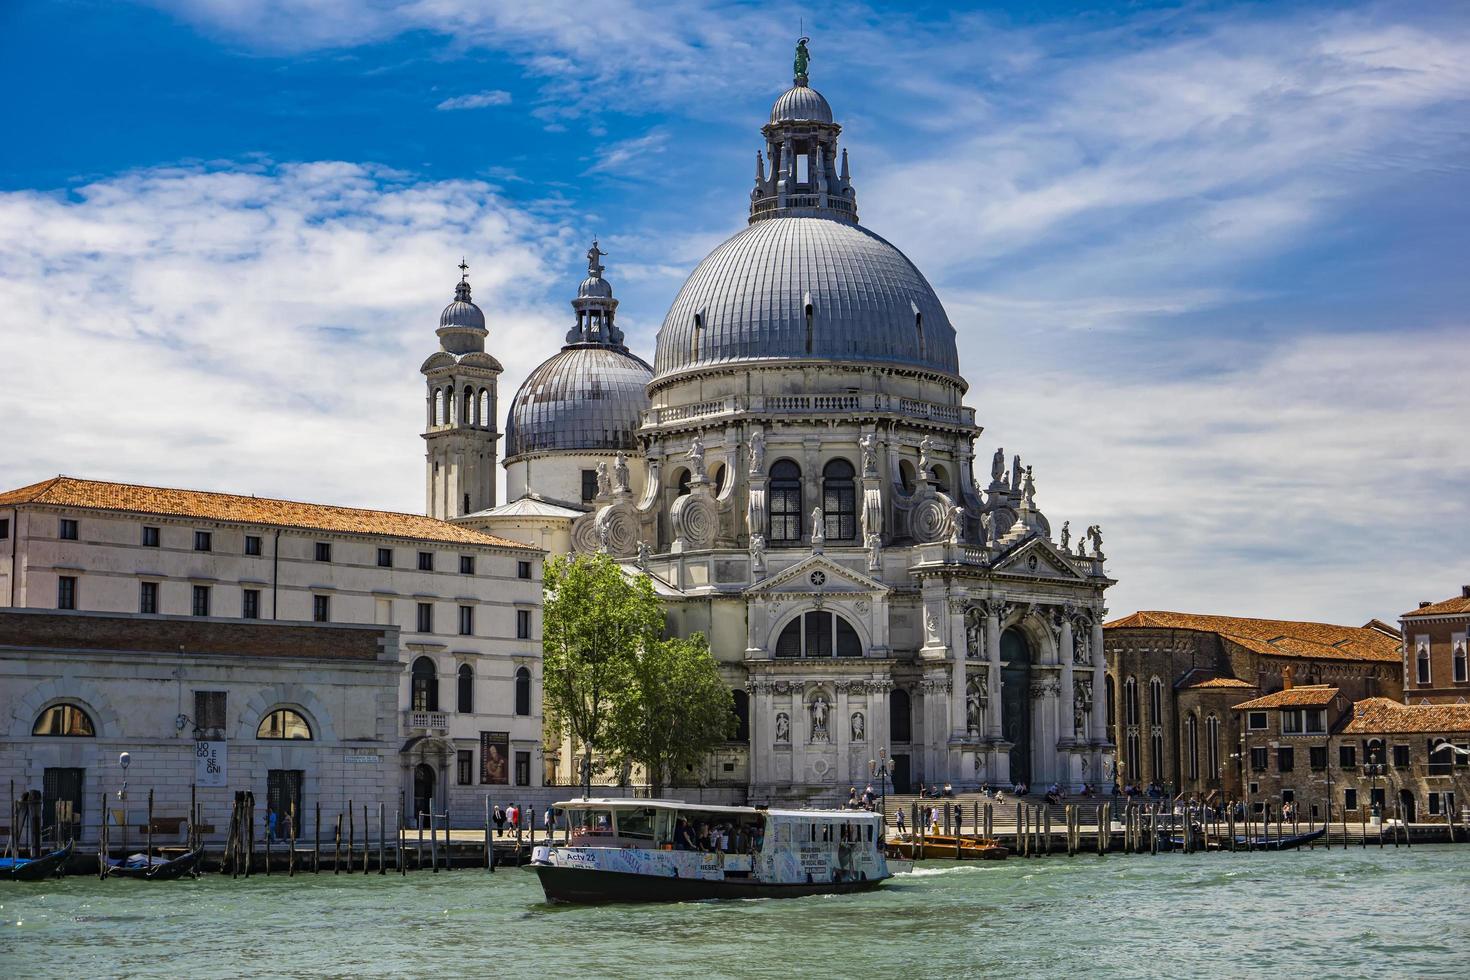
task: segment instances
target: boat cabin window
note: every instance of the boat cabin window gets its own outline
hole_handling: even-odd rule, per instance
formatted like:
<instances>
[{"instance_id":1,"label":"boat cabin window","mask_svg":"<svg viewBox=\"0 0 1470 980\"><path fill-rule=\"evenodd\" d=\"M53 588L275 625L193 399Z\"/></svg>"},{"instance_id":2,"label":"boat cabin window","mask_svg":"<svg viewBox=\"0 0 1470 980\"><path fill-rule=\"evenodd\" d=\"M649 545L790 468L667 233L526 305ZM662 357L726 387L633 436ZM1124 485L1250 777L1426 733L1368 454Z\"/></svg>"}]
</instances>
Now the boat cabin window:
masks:
<instances>
[{"instance_id":1,"label":"boat cabin window","mask_svg":"<svg viewBox=\"0 0 1470 980\"><path fill-rule=\"evenodd\" d=\"M655 835L655 811L651 808L646 809L617 811L617 836L653 842Z\"/></svg>"},{"instance_id":2,"label":"boat cabin window","mask_svg":"<svg viewBox=\"0 0 1470 980\"><path fill-rule=\"evenodd\" d=\"M603 809L568 809L567 814L568 826L574 842L578 837L610 837L613 833L613 815L611 810Z\"/></svg>"}]
</instances>

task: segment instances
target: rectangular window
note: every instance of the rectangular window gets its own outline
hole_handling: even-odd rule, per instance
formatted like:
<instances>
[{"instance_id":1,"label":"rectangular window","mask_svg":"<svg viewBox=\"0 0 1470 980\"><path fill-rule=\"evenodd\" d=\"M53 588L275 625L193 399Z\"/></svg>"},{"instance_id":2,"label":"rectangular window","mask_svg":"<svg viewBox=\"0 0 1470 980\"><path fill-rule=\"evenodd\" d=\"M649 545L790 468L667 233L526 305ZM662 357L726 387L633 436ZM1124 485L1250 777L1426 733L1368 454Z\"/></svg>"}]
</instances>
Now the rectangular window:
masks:
<instances>
[{"instance_id":1,"label":"rectangular window","mask_svg":"<svg viewBox=\"0 0 1470 980\"><path fill-rule=\"evenodd\" d=\"M475 573L475 557L468 555L461 555L459 559L459 569L461 574L472 575Z\"/></svg>"},{"instance_id":2,"label":"rectangular window","mask_svg":"<svg viewBox=\"0 0 1470 980\"><path fill-rule=\"evenodd\" d=\"M378 567L391 568L393 564L393 553L391 548L377 548L377 563Z\"/></svg>"},{"instance_id":3,"label":"rectangular window","mask_svg":"<svg viewBox=\"0 0 1470 980\"><path fill-rule=\"evenodd\" d=\"M260 556L262 553L262 540L260 536L252 535L246 535L244 541L244 553L248 556Z\"/></svg>"},{"instance_id":4,"label":"rectangular window","mask_svg":"<svg viewBox=\"0 0 1470 980\"><path fill-rule=\"evenodd\" d=\"M158 583L150 582L141 582L140 590L139 612L143 614L156 614L158 610Z\"/></svg>"},{"instance_id":5,"label":"rectangular window","mask_svg":"<svg viewBox=\"0 0 1470 980\"><path fill-rule=\"evenodd\" d=\"M141 542L144 547L160 547L160 528L155 526L142 526L142 538Z\"/></svg>"},{"instance_id":6,"label":"rectangular window","mask_svg":"<svg viewBox=\"0 0 1470 980\"><path fill-rule=\"evenodd\" d=\"M597 495L597 475L595 470L585 469L581 471L581 498L583 503L593 502Z\"/></svg>"},{"instance_id":7,"label":"rectangular window","mask_svg":"<svg viewBox=\"0 0 1470 980\"><path fill-rule=\"evenodd\" d=\"M313 598L313 621L318 622L330 622L330 597L323 595L315 595Z\"/></svg>"},{"instance_id":8,"label":"rectangular window","mask_svg":"<svg viewBox=\"0 0 1470 980\"><path fill-rule=\"evenodd\" d=\"M1327 750L1326 746L1313 746L1309 748L1309 765L1312 770L1322 770L1327 768Z\"/></svg>"},{"instance_id":9,"label":"rectangular window","mask_svg":"<svg viewBox=\"0 0 1470 980\"><path fill-rule=\"evenodd\" d=\"M1319 734L1326 732L1326 725L1325 708L1307 708L1303 713L1303 727L1305 732Z\"/></svg>"},{"instance_id":10,"label":"rectangular window","mask_svg":"<svg viewBox=\"0 0 1470 980\"><path fill-rule=\"evenodd\" d=\"M1356 764L1356 757L1355 746L1349 745L1339 745L1339 768L1346 770L1355 768Z\"/></svg>"},{"instance_id":11,"label":"rectangular window","mask_svg":"<svg viewBox=\"0 0 1470 980\"><path fill-rule=\"evenodd\" d=\"M1343 803L1344 809L1348 811L1354 811L1358 809L1358 793L1356 789L1352 788L1344 789Z\"/></svg>"},{"instance_id":12,"label":"rectangular window","mask_svg":"<svg viewBox=\"0 0 1470 980\"><path fill-rule=\"evenodd\" d=\"M525 751L518 751L515 755L515 785L530 786L530 753Z\"/></svg>"},{"instance_id":13,"label":"rectangular window","mask_svg":"<svg viewBox=\"0 0 1470 980\"><path fill-rule=\"evenodd\" d=\"M1460 744L1455 747L1460 751L1455 751L1455 766L1460 767L1465 767L1470 766L1470 747L1464 744Z\"/></svg>"},{"instance_id":14,"label":"rectangular window","mask_svg":"<svg viewBox=\"0 0 1470 980\"><path fill-rule=\"evenodd\" d=\"M78 527L76 519L60 519L59 533L59 537L64 540L77 540L78 536Z\"/></svg>"},{"instance_id":15,"label":"rectangular window","mask_svg":"<svg viewBox=\"0 0 1470 980\"><path fill-rule=\"evenodd\" d=\"M194 708L194 721L197 730L208 731L213 730L222 731L226 726L226 691L195 691Z\"/></svg>"},{"instance_id":16,"label":"rectangular window","mask_svg":"<svg viewBox=\"0 0 1470 980\"><path fill-rule=\"evenodd\" d=\"M1287 746L1282 746L1278 748L1278 772L1285 773L1293 771L1294 765L1294 751L1293 747Z\"/></svg>"},{"instance_id":17,"label":"rectangular window","mask_svg":"<svg viewBox=\"0 0 1470 980\"><path fill-rule=\"evenodd\" d=\"M242 593L242 618L249 619L260 619L260 591L256 589L245 589Z\"/></svg>"},{"instance_id":18,"label":"rectangular window","mask_svg":"<svg viewBox=\"0 0 1470 980\"><path fill-rule=\"evenodd\" d=\"M527 580L531 579L532 575L531 563L528 561L517 561L517 578Z\"/></svg>"},{"instance_id":19,"label":"rectangular window","mask_svg":"<svg viewBox=\"0 0 1470 980\"><path fill-rule=\"evenodd\" d=\"M60 576L58 579L57 608L63 610L76 610L77 590L77 579L73 576Z\"/></svg>"},{"instance_id":20,"label":"rectangular window","mask_svg":"<svg viewBox=\"0 0 1470 980\"><path fill-rule=\"evenodd\" d=\"M1440 794L1437 792L1429 792L1427 795L1427 807L1429 815L1440 815L1441 811L1440 804Z\"/></svg>"},{"instance_id":21,"label":"rectangular window","mask_svg":"<svg viewBox=\"0 0 1470 980\"><path fill-rule=\"evenodd\" d=\"M1302 732L1302 717L1300 712L1296 710L1285 710L1281 712L1281 730L1283 734L1298 734Z\"/></svg>"},{"instance_id":22,"label":"rectangular window","mask_svg":"<svg viewBox=\"0 0 1470 980\"><path fill-rule=\"evenodd\" d=\"M474 634L473 621L473 615L474 611L473 607L460 605L459 608L459 634L463 636L470 636Z\"/></svg>"},{"instance_id":23,"label":"rectangular window","mask_svg":"<svg viewBox=\"0 0 1470 980\"><path fill-rule=\"evenodd\" d=\"M5 539L9 537L9 528L10 522L8 518L0 519L0 539Z\"/></svg>"},{"instance_id":24,"label":"rectangular window","mask_svg":"<svg viewBox=\"0 0 1470 980\"><path fill-rule=\"evenodd\" d=\"M528 610L516 610L516 633L517 639L529 639L531 636L531 612Z\"/></svg>"},{"instance_id":25,"label":"rectangular window","mask_svg":"<svg viewBox=\"0 0 1470 980\"><path fill-rule=\"evenodd\" d=\"M1370 792L1370 805L1381 812L1386 804L1386 788L1380 786L1372 788Z\"/></svg>"},{"instance_id":26,"label":"rectangular window","mask_svg":"<svg viewBox=\"0 0 1470 980\"><path fill-rule=\"evenodd\" d=\"M1399 744L1393 746L1393 764L1396 768L1407 769L1410 765L1410 753L1408 745Z\"/></svg>"},{"instance_id":27,"label":"rectangular window","mask_svg":"<svg viewBox=\"0 0 1470 980\"><path fill-rule=\"evenodd\" d=\"M417 631L421 633L433 633L433 604L421 602L417 604Z\"/></svg>"},{"instance_id":28,"label":"rectangular window","mask_svg":"<svg viewBox=\"0 0 1470 980\"><path fill-rule=\"evenodd\" d=\"M473 750L457 750L457 784L462 785L470 785L473 780Z\"/></svg>"},{"instance_id":29,"label":"rectangular window","mask_svg":"<svg viewBox=\"0 0 1470 980\"><path fill-rule=\"evenodd\" d=\"M319 562L332 562L332 545L328 542L315 542L315 560Z\"/></svg>"},{"instance_id":30,"label":"rectangular window","mask_svg":"<svg viewBox=\"0 0 1470 980\"><path fill-rule=\"evenodd\" d=\"M206 617L210 615L210 594L211 590L209 586L194 585L192 596L192 616Z\"/></svg>"},{"instance_id":31,"label":"rectangular window","mask_svg":"<svg viewBox=\"0 0 1470 980\"><path fill-rule=\"evenodd\" d=\"M203 531L195 531L194 536L194 550L198 551L207 552L212 551L212 536L211 532Z\"/></svg>"},{"instance_id":32,"label":"rectangular window","mask_svg":"<svg viewBox=\"0 0 1470 980\"><path fill-rule=\"evenodd\" d=\"M1247 725L1249 730L1256 731L1264 730L1268 727L1267 718L1267 713L1263 711L1249 711L1247 718Z\"/></svg>"},{"instance_id":33,"label":"rectangular window","mask_svg":"<svg viewBox=\"0 0 1470 980\"><path fill-rule=\"evenodd\" d=\"M1264 747L1253 747L1251 750L1251 766L1254 771L1265 771L1268 767L1268 749Z\"/></svg>"},{"instance_id":34,"label":"rectangular window","mask_svg":"<svg viewBox=\"0 0 1470 980\"><path fill-rule=\"evenodd\" d=\"M418 552L418 569L421 571L432 571L434 567L433 552Z\"/></svg>"}]
</instances>

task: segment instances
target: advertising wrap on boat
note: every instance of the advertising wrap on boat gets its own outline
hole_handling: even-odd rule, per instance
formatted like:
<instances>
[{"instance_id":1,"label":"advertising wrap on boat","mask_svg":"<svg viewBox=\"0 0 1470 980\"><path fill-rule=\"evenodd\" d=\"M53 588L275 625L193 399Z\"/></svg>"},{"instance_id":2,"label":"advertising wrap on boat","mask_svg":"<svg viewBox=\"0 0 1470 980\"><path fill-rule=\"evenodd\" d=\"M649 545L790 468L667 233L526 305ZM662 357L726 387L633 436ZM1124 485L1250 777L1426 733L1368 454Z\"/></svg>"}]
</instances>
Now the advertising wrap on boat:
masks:
<instances>
[{"instance_id":1,"label":"advertising wrap on boat","mask_svg":"<svg viewBox=\"0 0 1470 980\"><path fill-rule=\"evenodd\" d=\"M625 848L588 848L539 846L533 850L532 861L545 863L560 867L656 876L717 879L724 877L725 871L750 872L753 860L747 855L723 854Z\"/></svg>"}]
</instances>

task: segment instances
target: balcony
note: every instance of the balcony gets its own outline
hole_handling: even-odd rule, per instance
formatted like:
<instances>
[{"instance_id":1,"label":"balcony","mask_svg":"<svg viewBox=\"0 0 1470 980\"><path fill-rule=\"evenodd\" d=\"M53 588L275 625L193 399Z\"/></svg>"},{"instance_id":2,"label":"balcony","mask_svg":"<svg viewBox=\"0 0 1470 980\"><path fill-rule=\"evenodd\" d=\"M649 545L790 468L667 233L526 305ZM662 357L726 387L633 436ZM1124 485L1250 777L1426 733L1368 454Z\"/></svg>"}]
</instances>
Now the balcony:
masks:
<instances>
[{"instance_id":1,"label":"balcony","mask_svg":"<svg viewBox=\"0 0 1470 980\"><path fill-rule=\"evenodd\" d=\"M844 416L890 416L971 427L975 426L975 411L972 407L949 405L883 394L844 394L730 396L677 407L645 410L642 417L643 426L658 426L703 419L730 418L746 415L813 415L824 418Z\"/></svg>"},{"instance_id":2,"label":"balcony","mask_svg":"<svg viewBox=\"0 0 1470 980\"><path fill-rule=\"evenodd\" d=\"M404 710L404 727L410 732L447 732L449 725L447 712Z\"/></svg>"}]
</instances>

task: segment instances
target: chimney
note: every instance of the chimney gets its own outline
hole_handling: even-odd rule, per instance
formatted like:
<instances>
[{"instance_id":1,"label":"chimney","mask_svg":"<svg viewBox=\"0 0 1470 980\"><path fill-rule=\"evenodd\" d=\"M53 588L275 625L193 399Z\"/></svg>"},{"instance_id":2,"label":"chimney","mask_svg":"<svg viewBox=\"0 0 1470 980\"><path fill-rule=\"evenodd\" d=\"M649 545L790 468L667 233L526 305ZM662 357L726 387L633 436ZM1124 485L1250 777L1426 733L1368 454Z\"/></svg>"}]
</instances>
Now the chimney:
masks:
<instances>
[{"instance_id":1,"label":"chimney","mask_svg":"<svg viewBox=\"0 0 1470 980\"><path fill-rule=\"evenodd\" d=\"M1430 601L1420 601L1418 604L1418 608L1424 608L1434 604Z\"/></svg>"},{"instance_id":2,"label":"chimney","mask_svg":"<svg viewBox=\"0 0 1470 980\"><path fill-rule=\"evenodd\" d=\"M1294 682L1294 665L1286 665L1283 669L1283 690L1288 690L1292 689Z\"/></svg>"},{"instance_id":3,"label":"chimney","mask_svg":"<svg viewBox=\"0 0 1470 980\"><path fill-rule=\"evenodd\" d=\"M1470 585L1462 585L1462 598L1470 598Z\"/></svg>"}]
</instances>

